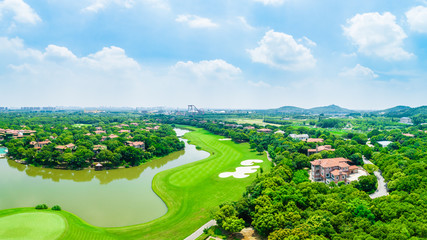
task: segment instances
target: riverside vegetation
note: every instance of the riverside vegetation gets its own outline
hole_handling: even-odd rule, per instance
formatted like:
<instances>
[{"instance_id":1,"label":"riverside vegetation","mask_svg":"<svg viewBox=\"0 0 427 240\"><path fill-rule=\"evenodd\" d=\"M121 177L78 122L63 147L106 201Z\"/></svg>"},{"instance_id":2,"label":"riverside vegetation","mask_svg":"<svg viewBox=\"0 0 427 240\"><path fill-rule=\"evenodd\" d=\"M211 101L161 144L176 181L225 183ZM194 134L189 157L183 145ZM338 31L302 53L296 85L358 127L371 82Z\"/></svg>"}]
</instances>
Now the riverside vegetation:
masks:
<instances>
[{"instance_id":1,"label":"riverside vegetation","mask_svg":"<svg viewBox=\"0 0 427 240\"><path fill-rule=\"evenodd\" d=\"M302 127L297 129L287 126L279 127L285 134L259 133L254 130L245 130L230 123L217 124L207 121L190 121L189 124L196 125L239 141L243 138L248 139L253 149L258 147L268 151L277 165L272 170L257 177L248 188L240 200L221 204L218 211L213 215L221 229L236 233L246 226L253 226L260 234L267 236L269 240L294 239L423 239L427 234L427 197L426 193L427 179L427 136L425 126L414 126L388 131L373 130L365 133L350 133L339 136L332 134L326 129L317 129ZM307 171L303 169L309 167L309 161L320 158L343 157L350 159L358 164L362 164L362 154L378 166L387 182L390 195L372 199L367 194L376 190L376 179L373 175L362 177L348 185L341 183L336 184L313 183L309 181ZM313 137L321 138L337 150L334 152L326 151L306 157L306 150L313 147L311 143L294 140L287 136L291 133L306 133ZM387 140L393 142L387 147L381 147L376 141ZM369 137L375 148L369 147L365 144ZM279 128L267 125L273 132ZM179 122L189 122L182 118Z\"/></svg>"},{"instance_id":2,"label":"riverside vegetation","mask_svg":"<svg viewBox=\"0 0 427 240\"><path fill-rule=\"evenodd\" d=\"M99 228L88 225L71 214L63 211L53 213L65 218L70 228L63 233L62 238L97 239L137 238L146 239L183 239L194 230L212 218L216 219L220 228L233 232L238 231L246 226L252 226L261 234L271 239L423 239L427 234L426 229L426 163L427 137L425 126L408 126L388 131L377 129L361 132L353 132L334 134L335 130L324 128L297 127L290 125L278 126L265 126L273 131L269 133L257 132L258 126L248 129L243 129L250 124L239 125L232 122L223 122L211 119L159 116L151 116L164 124L184 124L206 129L203 131L198 129L186 135L192 143L213 154L208 159L158 173L153 182L153 188L165 202L170 210L166 215L149 223L121 228ZM366 177L347 185L341 183L328 185L310 182L305 168L310 167L310 161L318 158L345 157L358 164L363 165L362 156L368 158L381 170L389 188L390 195L372 199L367 195L377 188L371 176ZM236 179L218 179L218 173L232 169L242 160L260 158L256 151L263 154L264 150L268 151L276 166L269 170L270 166L263 164L263 174L252 175L244 179L236 186ZM314 148L316 144L294 140L287 136L291 133L306 133L313 137L325 139L322 144L330 144L336 151L327 151L307 156L307 149ZM24 213L31 213L36 210L24 209L0 211L0 220ZM382 147L376 142L387 139L393 143L387 147ZM239 144L228 141L217 141L223 137L230 138ZM374 148L365 144L369 137ZM217 210L208 215L205 211L213 211L217 205ZM273 133L280 128L284 133ZM235 154L232 161L227 156ZM410 132L413 136L403 135ZM252 152L244 149L253 148ZM210 174L205 174L207 169Z\"/></svg>"},{"instance_id":3,"label":"riverside vegetation","mask_svg":"<svg viewBox=\"0 0 427 240\"><path fill-rule=\"evenodd\" d=\"M177 137L171 126L158 124L154 121L141 118L130 119L127 115L107 115L96 118L90 115L74 114L12 114L2 114L0 121L0 129L3 129L2 143L8 148L8 156L32 165L52 168L75 169L82 169L90 166L95 162L100 162L104 168L115 168L121 166L137 166L154 158L168 155L169 153L183 149L184 145ZM5 129L15 129L15 135L10 131ZM22 134L16 131L23 130Z\"/></svg>"}]
</instances>

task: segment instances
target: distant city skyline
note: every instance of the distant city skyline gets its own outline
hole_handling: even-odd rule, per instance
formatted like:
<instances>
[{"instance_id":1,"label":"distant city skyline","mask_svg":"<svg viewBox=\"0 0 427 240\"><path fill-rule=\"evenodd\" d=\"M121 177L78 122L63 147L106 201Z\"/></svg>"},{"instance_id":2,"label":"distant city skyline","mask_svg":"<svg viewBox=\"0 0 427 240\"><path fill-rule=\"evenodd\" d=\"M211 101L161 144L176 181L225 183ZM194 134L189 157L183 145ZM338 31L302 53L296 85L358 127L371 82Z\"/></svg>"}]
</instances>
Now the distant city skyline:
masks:
<instances>
[{"instance_id":1,"label":"distant city skyline","mask_svg":"<svg viewBox=\"0 0 427 240\"><path fill-rule=\"evenodd\" d=\"M266 109L290 106L309 108L334 104L352 110L379 110L400 105L415 107L427 105L427 1L419 0L404 1L370 0L329 1L301 0L226 0L206 1L184 0L180 1L158 0L95 0L73 1L0 0L0 107L43 106L66 106L157 107L184 108L191 103L201 108L222 109Z\"/></svg>"}]
</instances>

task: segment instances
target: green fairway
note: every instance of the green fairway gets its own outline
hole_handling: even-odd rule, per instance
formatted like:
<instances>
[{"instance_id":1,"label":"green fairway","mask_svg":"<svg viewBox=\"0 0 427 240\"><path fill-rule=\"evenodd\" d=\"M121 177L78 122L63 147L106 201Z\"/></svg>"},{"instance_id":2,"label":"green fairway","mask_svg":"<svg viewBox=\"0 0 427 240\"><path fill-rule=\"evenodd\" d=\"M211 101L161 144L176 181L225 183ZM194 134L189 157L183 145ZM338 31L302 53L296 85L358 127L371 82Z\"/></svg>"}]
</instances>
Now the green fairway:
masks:
<instances>
[{"instance_id":1,"label":"green fairway","mask_svg":"<svg viewBox=\"0 0 427 240\"><path fill-rule=\"evenodd\" d=\"M33 239L37 240L50 239L57 239L62 235L66 228L66 222L62 216L53 213L47 212L43 212L39 211L39 212L24 213L20 213L7 216L0 218L0 239Z\"/></svg>"},{"instance_id":2,"label":"green fairway","mask_svg":"<svg viewBox=\"0 0 427 240\"><path fill-rule=\"evenodd\" d=\"M237 167L241 167L241 161L251 159L261 159L265 162L256 164L262 167L265 171L270 170L271 164L264 155L259 155L254 151L250 151L248 143L238 144L231 141L219 141L223 136L214 135L204 130L192 128L192 132L186 134L185 137L194 144L211 153L210 157L203 160L161 172L154 177L152 185L153 189L162 199L166 204L168 208L167 214L153 221L147 223L117 228L100 228L89 225L72 214L63 211L56 213L63 216L68 221L68 227L60 239L183 239L212 218L211 212L215 210L219 204L228 201L238 200L248 185L253 181L258 173L252 173L249 177L240 179L232 178L219 178L218 175L223 172L233 172ZM12 214L9 209L0 211L0 217ZM31 209L15 209L16 213L21 212L36 212Z\"/></svg>"}]
</instances>

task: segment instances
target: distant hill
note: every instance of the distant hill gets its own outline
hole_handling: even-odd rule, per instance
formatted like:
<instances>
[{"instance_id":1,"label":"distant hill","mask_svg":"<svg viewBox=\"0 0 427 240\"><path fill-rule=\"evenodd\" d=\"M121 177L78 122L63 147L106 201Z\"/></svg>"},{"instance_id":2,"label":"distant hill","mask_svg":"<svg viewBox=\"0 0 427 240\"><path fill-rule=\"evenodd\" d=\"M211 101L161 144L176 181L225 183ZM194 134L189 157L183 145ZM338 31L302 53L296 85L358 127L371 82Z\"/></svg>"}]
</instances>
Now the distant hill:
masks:
<instances>
[{"instance_id":1,"label":"distant hill","mask_svg":"<svg viewBox=\"0 0 427 240\"><path fill-rule=\"evenodd\" d=\"M407 110L412 108L408 106L395 106L395 107L387 109L381 111L377 111L380 112L389 113L393 112L397 112Z\"/></svg>"},{"instance_id":2,"label":"distant hill","mask_svg":"<svg viewBox=\"0 0 427 240\"><path fill-rule=\"evenodd\" d=\"M340 106L335 105L331 105L329 106L317 107L309 109L306 109L293 106L284 106L276 109L272 109L266 110L267 112L272 113L279 113L300 114L346 114L356 112L356 111L351 110L339 107Z\"/></svg>"},{"instance_id":3,"label":"distant hill","mask_svg":"<svg viewBox=\"0 0 427 240\"><path fill-rule=\"evenodd\" d=\"M330 106L318 107L317 107L309 109L310 112L314 114L344 114L356 112L353 110L351 110L340 107L336 105L328 105Z\"/></svg>"},{"instance_id":4,"label":"distant hill","mask_svg":"<svg viewBox=\"0 0 427 240\"><path fill-rule=\"evenodd\" d=\"M414 108L410 108L410 107L401 109L396 111L392 111L385 114L386 116L393 117L410 117L418 115L427 115L427 106L419 106L421 107Z\"/></svg>"},{"instance_id":5,"label":"distant hill","mask_svg":"<svg viewBox=\"0 0 427 240\"><path fill-rule=\"evenodd\" d=\"M308 111L305 109L293 106L284 106L282 107L281 107L277 109L273 109L273 111L280 113L303 113Z\"/></svg>"},{"instance_id":6,"label":"distant hill","mask_svg":"<svg viewBox=\"0 0 427 240\"><path fill-rule=\"evenodd\" d=\"M417 115L427 115L427 106L423 106L415 108L412 108L408 106L402 106L402 105L382 110L370 111L360 111L347 109L336 105L328 105L330 106L313 107L315 108L306 109L293 106L284 106L279 108L266 110L258 110L262 112L273 113L302 114L341 114L360 113L364 113L369 112L375 114L383 114L390 117L409 117Z\"/></svg>"}]
</instances>

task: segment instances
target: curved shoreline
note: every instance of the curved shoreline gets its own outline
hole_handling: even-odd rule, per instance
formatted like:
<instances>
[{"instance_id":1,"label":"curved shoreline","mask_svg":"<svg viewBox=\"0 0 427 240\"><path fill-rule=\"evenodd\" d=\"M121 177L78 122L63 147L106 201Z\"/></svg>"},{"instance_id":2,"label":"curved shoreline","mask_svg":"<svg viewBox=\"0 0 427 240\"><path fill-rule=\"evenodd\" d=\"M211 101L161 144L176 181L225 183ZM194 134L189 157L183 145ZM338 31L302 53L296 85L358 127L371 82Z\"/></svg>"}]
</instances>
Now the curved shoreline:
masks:
<instances>
[{"instance_id":1,"label":"curved shoreline","mask_svg":"<svg viewBox=\"0 0 427 240\"><path fill-rule=\"evenodd\" d=\"M166 214L149 222L130 226L106 228L96 227L86 223L78 217L65 211L57 214L64 214L72 227L65 235L63 239L73 239L77 233L85 232L88 237L83 239L88 239L97 237L117 239L183 239L210 219L208 212L216 208L221 202L237 200L255 177L255 173L246 179L221 179L217 177L219 172L226 171L233 168L243 160L259 158L267 160L265 156L260 156L250 151L247 143L237 144L230 141L218 141L221 136L215 135L201 129L193 128L186 138L190 140L192 145L200 146L205 151L210 153L209 157L201 160L163 171L155 175L152 181L152 188L157 196L167 205L168 210ZM265 160L262 168L269 170L270 164ZM37 211L32 209L21 209L25 211ZM1 210L0 217L4 214L6 210Z\"/></svg>"}]
</instances>

